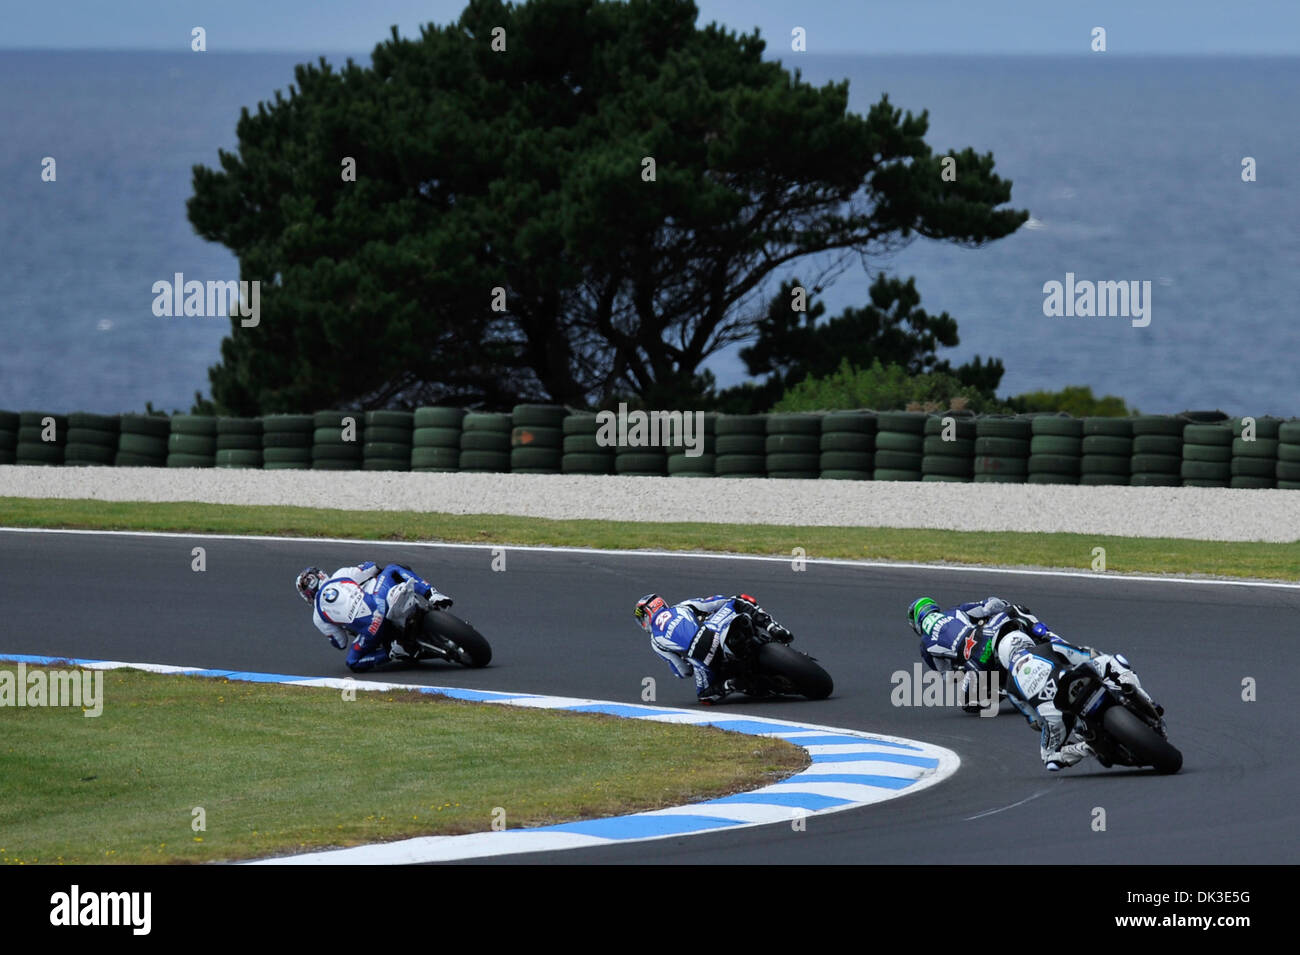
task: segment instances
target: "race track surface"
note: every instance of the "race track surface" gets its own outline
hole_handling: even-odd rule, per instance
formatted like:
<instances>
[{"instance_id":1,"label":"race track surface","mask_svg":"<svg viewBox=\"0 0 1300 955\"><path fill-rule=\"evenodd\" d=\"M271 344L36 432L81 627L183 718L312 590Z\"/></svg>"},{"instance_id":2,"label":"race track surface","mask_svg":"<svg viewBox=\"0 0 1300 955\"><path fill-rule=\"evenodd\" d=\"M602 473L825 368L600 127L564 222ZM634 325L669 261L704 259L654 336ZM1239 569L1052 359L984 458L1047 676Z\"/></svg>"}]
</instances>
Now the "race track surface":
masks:
<instances>
[{"instance_id":1,"label":"race track surface","mask_svg":"<svg viewBox=\"0 0 1300 955\"><path fill-rule=\"evenodd\" d=\"M7 624L0 651L325 676L347 676L342 657L314 628L291 583L300 567L313 563L328 570L365 559L409 564L456 600L454 611L472 621L493 645L493 665L477 672L443 665L381 674L380 679L639 702L645 676L656 678L659 705L693 705L693 688L652 655L630 612L637 597L653 589L671 599L743 591L754 594L834 676L837 691L828 701L729 703L724 709L923 739L959 752L963 765L952 779L910 797L814 820L800 833L785 825L619 846L505 857L506 862L615 863L1295 863L1300 820L1296 797L1294 689L1300 684L1296 628L1300 590L926 569L807 564L803 572L782 561L506 549L506 570L493 572L489 549L212 538L0 531L0 613ZM891 673L912 670L917 644L903 618L909 600L926 593L946 605L992 593L1021 601L1066 638L1126 654L1155 698L1165 705L1171 738L1186 757L1181 774L1160 778L1148 770L1102 769L1094 760L1054 776L1041 769L1036 735L1008 705L996 719L968 716L953 708L893 706ZM195 545L206 548L206 571L191 570ZM1258 701L1242 701L1242 680L1256 680ZM1105 810L1105 831L1094 831L1095 809Z\"/></svg>"}]
</instances>

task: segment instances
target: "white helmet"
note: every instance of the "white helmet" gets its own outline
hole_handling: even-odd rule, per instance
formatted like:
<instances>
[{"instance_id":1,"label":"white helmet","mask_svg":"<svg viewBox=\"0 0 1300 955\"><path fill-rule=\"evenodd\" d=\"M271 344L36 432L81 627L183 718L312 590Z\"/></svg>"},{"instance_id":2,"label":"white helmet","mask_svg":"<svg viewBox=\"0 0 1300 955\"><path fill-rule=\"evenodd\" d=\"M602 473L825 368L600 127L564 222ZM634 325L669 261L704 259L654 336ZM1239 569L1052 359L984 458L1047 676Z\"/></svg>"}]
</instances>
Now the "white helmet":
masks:
<instances>
[{"instance_id":1,"label":"white helmet","mask_svg":"<svg viewBox=\"0 0 1300 955\"><path fill-rule=\"evenodd\" d=\"M1034 646L1037 640L1018 629L1007 631L997 638L996 652L1000 665L1009 672L1013 655L1022 650L1026 650Z\"/></svg>"}]
</instances>

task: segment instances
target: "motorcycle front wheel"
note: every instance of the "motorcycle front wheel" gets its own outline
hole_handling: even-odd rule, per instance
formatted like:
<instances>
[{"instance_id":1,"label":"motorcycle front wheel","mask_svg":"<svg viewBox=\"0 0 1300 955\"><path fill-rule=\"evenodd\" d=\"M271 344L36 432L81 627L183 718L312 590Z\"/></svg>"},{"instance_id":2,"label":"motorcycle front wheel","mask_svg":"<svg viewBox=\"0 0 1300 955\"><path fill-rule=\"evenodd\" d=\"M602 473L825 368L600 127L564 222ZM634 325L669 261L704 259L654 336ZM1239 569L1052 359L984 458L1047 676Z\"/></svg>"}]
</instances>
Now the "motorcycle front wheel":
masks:
<instances>
[{"instance_id":1,"label":"motorcycle front wheel","mask_svg":"<svg viewBox=\"0 0 1300 955\"><path fill-rule=\"evenodd\" d=\"M423 621L423 627L426 633L432 634L454 643L461 652L459 662L471 668L478 668L487 666L492 657L491 647L485 638L474 629L469 623L446 611L434 609L427 612Z\"/></svg>"}]
</instances>

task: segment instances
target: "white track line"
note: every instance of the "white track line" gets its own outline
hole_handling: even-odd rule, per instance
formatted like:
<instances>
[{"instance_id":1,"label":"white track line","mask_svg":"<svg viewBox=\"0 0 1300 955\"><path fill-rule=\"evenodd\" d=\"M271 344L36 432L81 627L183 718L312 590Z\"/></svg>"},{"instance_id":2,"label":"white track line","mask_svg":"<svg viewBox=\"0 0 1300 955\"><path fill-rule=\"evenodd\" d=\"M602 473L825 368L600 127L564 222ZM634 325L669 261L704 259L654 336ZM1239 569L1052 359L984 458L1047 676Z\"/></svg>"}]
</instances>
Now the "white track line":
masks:
<instances>
[{"instance_id":1,"label":"white track line","mask_svg":"<svg viewBox=\"0 0 1300 955\"><path fill-rule=\"evenodd\" d=\"M130 536L151 538L225 540L244 540L273 542L346 544L369 547L376 546L414 547L440 549L507 550L600 556L737 560L788 563L794 558L782 556L685 551L613 549L509 544L371 540L350 538L101 530L15 527L0 526L0 532ZM1089 579L1125 582L1251 587L1300 591L1300 584L1265 580L1187 577L1025 568L1006 568L977 565L880 561L806 557L803 562L811 565L895 570L899 569Z\"/></svg>"}]
</instances>

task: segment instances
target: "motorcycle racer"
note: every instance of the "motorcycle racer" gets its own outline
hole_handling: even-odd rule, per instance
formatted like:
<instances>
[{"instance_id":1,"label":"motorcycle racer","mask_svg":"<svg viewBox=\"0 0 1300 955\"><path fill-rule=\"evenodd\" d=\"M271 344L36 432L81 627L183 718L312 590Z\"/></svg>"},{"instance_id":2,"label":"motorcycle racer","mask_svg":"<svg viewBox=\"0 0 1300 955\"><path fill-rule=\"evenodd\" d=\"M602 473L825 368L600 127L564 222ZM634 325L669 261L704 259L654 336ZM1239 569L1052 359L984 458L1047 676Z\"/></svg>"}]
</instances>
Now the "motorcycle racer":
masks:
<instances>
[{"instance_id":1,"label":"motorcycle racer","mask_svg":"<svg viewBox=\"0 0 1300 955\"><path fill-rule=\"evenodd\" d=\"M1040 756L1046 769L1053 772L1075 765L1085 757L1096 755L1088 743L1075 737L1054 702L1056 686L1052 675L1059 666L1072 666L1089 659L1097 660L1114 683L1126 692L1137 692L1151 702L1125 657L1117 654L1104 654L1090 647L1073 645L1053 632L1025 607L993 596L981 601L961 604L946 612L930 597L917 598L908 608L907 621L921 639L921 658L933 669L965 669L964 693L973 685L972 677L981 670L998 670L1007 678L1007 696L1034 729L1040 730ZM972 712L972 703L963 703L963 709ZM1164 710L1152 702L1158 713Z\"/></svg>"},{"instance_id":2,"label":"motorcycle racer","mask_svg":"<svg viewBox=\"0 0 1300 955\"><path fill-rule=\"evenodd\" d=\"M347 666L355 672L363 672L388 663L404 662L414 655L407 629L419 619L419 613L430 608L439 609L451 606L452 601L408 568L394 563L381 567L371 560L358 565L339 568L330 576L313 566L298 573L295 586L302 598L313 606L313 623L338 650L350 646L346 660Z\"/></svg>"},{"instance_id":3,"label":"motorcycle racer","mask_svg":"<svg viewBox=\"0 0 1300 955\"><path fill-rule=\"evenodd\" d=\"M678 678L693 676L698 700L702 705L715 705L737 689L735 681L726 678L726 638L733 627L762 629L775 640L786 644L793 640L793 633L773 620L750 595L740 594L730 597L722 595L689 599L670 606L662 596L652 593L637 600L633 614L650 639L652 651L665 660Z\"/></svg>"}]
</instances>

